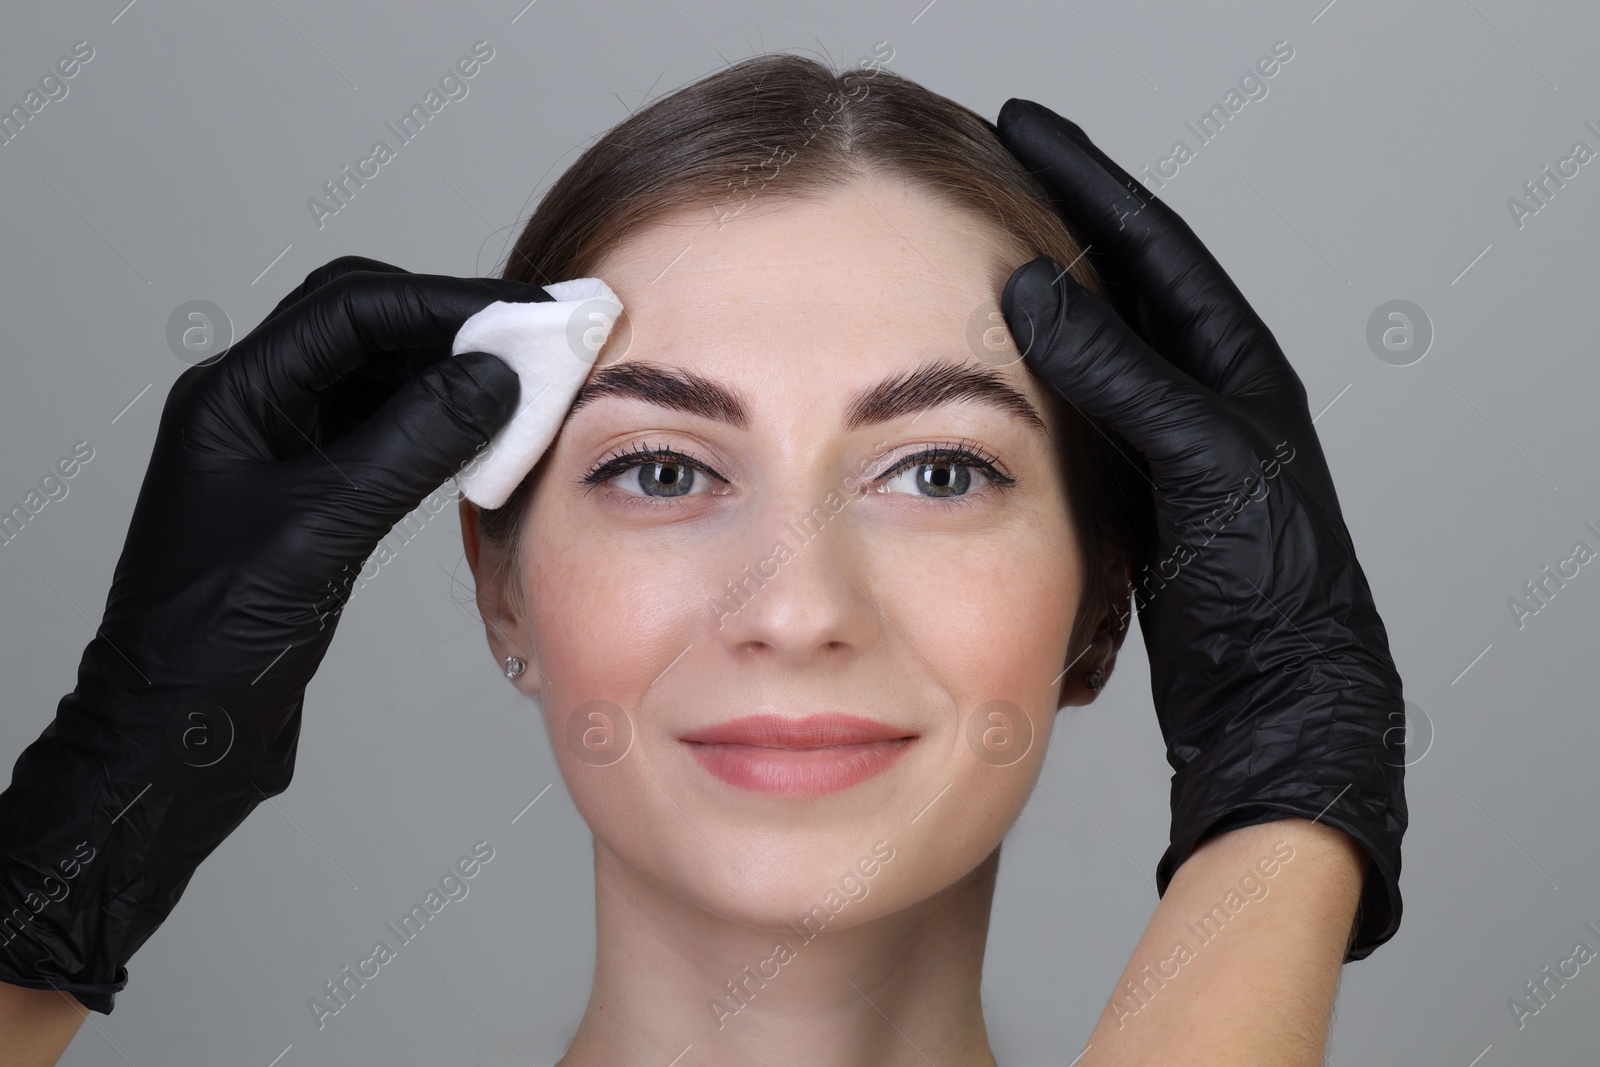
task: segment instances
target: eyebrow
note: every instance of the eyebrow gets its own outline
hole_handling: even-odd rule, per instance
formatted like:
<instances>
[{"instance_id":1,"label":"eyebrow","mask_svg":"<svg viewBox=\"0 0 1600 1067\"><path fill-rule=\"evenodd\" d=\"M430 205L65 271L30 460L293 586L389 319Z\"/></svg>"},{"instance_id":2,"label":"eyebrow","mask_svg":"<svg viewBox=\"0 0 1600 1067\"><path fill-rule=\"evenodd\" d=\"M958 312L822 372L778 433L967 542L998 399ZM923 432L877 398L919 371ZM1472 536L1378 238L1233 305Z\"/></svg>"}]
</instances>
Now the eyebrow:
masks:
<instances>
[{"instance_id":1,"label":"eyebrow","mask_svg":"<svg viewBox=\"0 0 1600 1067\"><path fill-rule=\"evenodd\" d=\"M858 392L847 405L843 428L852 431L953 402L971 401L990 406L1044 433L1046 426L1032 403L996 373L957 362L928 362ZM580 389L567 415L603 396L626 397L747 429L750 422L749 407L742 393L692 371L640 361L597 370Z\"/></svg>"}]
</instances>

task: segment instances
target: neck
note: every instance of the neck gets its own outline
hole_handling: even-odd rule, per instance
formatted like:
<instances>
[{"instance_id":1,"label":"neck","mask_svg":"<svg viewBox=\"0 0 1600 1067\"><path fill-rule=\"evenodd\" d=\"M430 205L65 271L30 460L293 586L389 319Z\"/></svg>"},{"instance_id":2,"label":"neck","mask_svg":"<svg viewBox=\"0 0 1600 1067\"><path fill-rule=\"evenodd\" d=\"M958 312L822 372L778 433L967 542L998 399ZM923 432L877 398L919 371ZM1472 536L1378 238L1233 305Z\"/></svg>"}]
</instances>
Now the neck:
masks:
<instances>
[{"instance_id":1,"label":"neck","mask_svg":"<svg viewBox=\"0 0 1600 1067\"><path fill-rule=\"evenodd\" d=\"M814 932L798 923L768 931L736 923L664 891L596 842L596 968L590 999L574 1040L557 1067L592 1067L621 1063L671 1064L692 1045L693 1054L683 1060L704 1067L733 1064L922 1067L931 1062L969 1067L993 1067L980 999L981 970L999 857L998 849L973 871L934 896L891 914L845 928Z\"/></svg>"}]
</instances>

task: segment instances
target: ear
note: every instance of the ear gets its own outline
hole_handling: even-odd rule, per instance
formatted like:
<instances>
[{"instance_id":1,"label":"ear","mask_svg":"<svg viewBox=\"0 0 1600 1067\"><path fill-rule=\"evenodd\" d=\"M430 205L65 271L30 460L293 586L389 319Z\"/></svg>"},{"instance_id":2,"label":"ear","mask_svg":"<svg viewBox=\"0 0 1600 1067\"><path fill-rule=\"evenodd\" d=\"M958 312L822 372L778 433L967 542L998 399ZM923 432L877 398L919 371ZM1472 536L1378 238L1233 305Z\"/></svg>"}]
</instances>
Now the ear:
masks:
<instances>
[{"instance_id":1,"label":"ear","mask_svg":"<svg viewBox=\"0 0 1600 1067\"><path fill-rule=\"evenodd\" d=\"M1086 706L1094 701L1110 678L1116 662L1117 655L1130 627L1132 614L1131 577L1121 593L1113 597L1110 606L1097 622L1087 649L1073 650L1072 655L1077 657L1062 680L1058 709L1070 706ZM1101 690L1091 689L1084 678L1094 670L1100 670L1102 681Z\"/></svg>"},{"instance_id":2,"label":"ear","mask_svg":"<svg viewBox=\"0 0 1600 1067\"><path fill-rule=\"evenodd\" d=\"M463 496L458 505L465 556L474 578L477 611L484 624L487 641L497 668L501 670L507 657L514 656L526 661L528 667L512 684L526 695L532 697L538 694L541 674L536 665L533 644L520 608L517 592L513 587L510 549L484 538L481 529L479 508Z\"/></svg>"}]
</instances>

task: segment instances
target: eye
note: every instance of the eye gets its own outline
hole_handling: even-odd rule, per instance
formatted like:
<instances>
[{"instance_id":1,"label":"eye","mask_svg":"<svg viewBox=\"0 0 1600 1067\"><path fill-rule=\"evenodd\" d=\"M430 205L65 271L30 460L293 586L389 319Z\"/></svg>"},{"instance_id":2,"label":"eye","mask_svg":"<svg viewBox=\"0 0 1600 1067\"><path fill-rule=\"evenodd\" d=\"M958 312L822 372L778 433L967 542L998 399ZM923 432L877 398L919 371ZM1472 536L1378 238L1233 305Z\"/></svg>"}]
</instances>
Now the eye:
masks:
<instances>
[{"instance_id":1,"label":"eye","mask_svg":"<svg viewBox=\"0 0 1600 1067\"><path fill-rule=\"evenodd\" d=\"M978 479L978 489L989 482L986 476L968 465L951 460L935 460L922 462L906 468L884 483L884 491L909 491L916 495L940 498L966 495L973 486L974 478Z\"/></svg>"},{"instance_id":2,"label":"eye","mask_svg":"<svg viewBox=\"0 0 1600 1067\"><path fill-rule=\"evenodd\" d=\"M619 488L636 485L642 495L667 498L691 495L695 489L698 473L695 467L665 458L653 458L631 468L613 480Z\"/></svg>"},{"instance_id":3,"label":"eye","mask_svg":"<svg viewBox=\"0 0 1600 1067\"><path fill-rule=\"evenodd\" d=\"M712 479L726 483L720 475L698 460L669 448L652 448L646 447L612 455L601 461L581 482L589 487L607 484L629 495L661 500L709 493L714 485Z\"/></svg>"},{"instance_id":4,"label":"eye","mask_svg":"<svg viewBox=\"0 0 1600 1067\"><path fill-rule=\"evenodd\" d=\"M903 459L884 475L880 476L879 492L903 492L934 499L946 499L970 496L991 483L1004 488L1015 484L1014 480L999 470L990 458L965 445L944 445L925 449Z\"/></svg>"}]
</instances>

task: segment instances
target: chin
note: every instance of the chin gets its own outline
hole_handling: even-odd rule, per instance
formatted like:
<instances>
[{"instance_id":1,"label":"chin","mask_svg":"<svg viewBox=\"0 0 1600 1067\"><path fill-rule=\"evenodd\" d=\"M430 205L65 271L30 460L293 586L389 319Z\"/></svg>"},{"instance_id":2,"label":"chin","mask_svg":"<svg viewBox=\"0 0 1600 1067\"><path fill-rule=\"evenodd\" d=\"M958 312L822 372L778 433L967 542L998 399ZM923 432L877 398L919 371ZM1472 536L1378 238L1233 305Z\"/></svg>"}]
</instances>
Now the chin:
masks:
<instances>
[{"instance_id":1,"label":"chin","mask_svg":"<svg viewBox=\"0 0 1600 1067\"><path fill-rule=\"evenodd\" d=\"M845 847L819 850L815 855L795 855L780 863L762 865L757 872L746 866L743 880L729 870L716 886L694 885L697 904L731 922L775 932L794 931L806 936L826 930L841 930L893 912L916 899L896 866L905 867L905 854L883 837L863 848Z\"/></svg>"}]
</instances>

